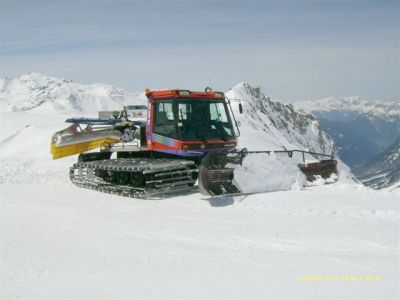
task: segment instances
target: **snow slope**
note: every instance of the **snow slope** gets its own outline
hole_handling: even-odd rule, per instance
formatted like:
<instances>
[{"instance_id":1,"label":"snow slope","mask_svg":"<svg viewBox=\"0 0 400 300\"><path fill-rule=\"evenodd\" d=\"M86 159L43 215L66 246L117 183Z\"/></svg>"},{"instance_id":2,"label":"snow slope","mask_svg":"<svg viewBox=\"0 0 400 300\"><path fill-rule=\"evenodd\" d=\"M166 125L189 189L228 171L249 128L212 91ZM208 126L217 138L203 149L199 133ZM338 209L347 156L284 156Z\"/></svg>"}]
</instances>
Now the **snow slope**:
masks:
<instances>
[{"instance_id":1,"label":"snow slope","mask_svg":"<svg viewBox=\"0 0 400 300\"><path fill-rule=\"evenodd\" d=\"M61 117L58 115L45 115L23 112L0 112L0 166L2 171L0 174L0 183L37 183L62 184L69 180L68 175L68 168L76 161L76 157L71 157L60 160L52 160L50 154L50 143L51 137L55 130L67 127L64 121L67 117Z\"/></svg>"},{"instance_id":2,"label":"snow slope","mask_svg":"<svg viewBox=\"0 0 400 300\"><path fill-rule=\"evenodd\" d=\"M180 196L158 201L135 200L80 189L68 184L61 186L35 184L1 185L1 237L0 258L1 298L35 299L84 299L95 298L118 299L389 299L399 299L399 198L393 194L347 187L327 186L305 191L279 192L232 198L205 199L198 194Z\"/></svg>"}]
</instances>

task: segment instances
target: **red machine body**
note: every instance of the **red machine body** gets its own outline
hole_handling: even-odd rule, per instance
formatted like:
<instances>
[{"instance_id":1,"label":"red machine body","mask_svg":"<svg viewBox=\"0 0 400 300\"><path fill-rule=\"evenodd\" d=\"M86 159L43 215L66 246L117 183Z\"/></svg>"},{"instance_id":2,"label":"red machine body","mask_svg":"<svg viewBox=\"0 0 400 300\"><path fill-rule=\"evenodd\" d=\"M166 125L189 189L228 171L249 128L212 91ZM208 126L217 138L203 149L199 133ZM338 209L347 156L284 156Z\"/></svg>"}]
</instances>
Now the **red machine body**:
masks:
<instances>
[{"instance_id":1,"label":"red machine body","mask_svg":"<svg viewBox=\"0 0 400 300\"><path fill-rule=\"evenodd\" d=\"M212 91L206 92L196 92L185 90L166 90L154 91L146 90L145 93L148 99L148 110L146 124L146 142L148 151L161 152L183 157L194 156L202 156L208 152L235 149L237 142L237 137L233 125L234 116L229 104L225 99L224 93ZM187 134L193 124L193 134ZM169 125L170 131L166 130ZM222 128L217 129L218 126Z\"/></svg>"}]
</instances>

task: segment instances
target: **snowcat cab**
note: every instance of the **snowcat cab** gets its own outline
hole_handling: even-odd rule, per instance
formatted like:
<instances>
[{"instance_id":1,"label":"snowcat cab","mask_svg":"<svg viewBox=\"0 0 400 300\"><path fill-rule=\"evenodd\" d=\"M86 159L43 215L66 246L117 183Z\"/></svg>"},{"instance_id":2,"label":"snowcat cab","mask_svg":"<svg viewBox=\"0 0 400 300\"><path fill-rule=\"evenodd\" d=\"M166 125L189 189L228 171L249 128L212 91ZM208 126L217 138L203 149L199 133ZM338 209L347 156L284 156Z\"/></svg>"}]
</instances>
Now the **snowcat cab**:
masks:
<instances>
[{"instance_id":1,"label":"snowcat cab","mask_svg":"<svg viewBox=\"0 0 400 300\"><path fill-rule=\"evenodd\" d=\"M223 93L211 91L207 92L193 92L186 90L169 90L165 91L145 91L149 101L146 128L147 144L148 150L163 153L170 154L182 157L202 157L206 152L213 151L235 149L237 141L233 123L231 117L233 115ZM235 123L237 129L236 120Z\"/></svg>"}]
</instances>

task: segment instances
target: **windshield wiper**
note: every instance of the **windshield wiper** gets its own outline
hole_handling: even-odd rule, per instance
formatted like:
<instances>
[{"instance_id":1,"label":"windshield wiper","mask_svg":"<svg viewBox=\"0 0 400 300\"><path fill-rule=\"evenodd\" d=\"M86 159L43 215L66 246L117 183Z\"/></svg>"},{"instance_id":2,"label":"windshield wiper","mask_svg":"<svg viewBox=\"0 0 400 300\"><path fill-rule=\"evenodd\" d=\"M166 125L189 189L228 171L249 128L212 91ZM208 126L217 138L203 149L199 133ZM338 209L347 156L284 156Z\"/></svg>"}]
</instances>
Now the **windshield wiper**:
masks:
<instances>
[{"instance_id":1,"label":"windshield wiper","mask_svg":"<svg viewBox=\"0 0 400 300\"><path fill-rule=\"evenodd\" d=\"M227 135L224 129L222 128L224 127L218 124L217 126L216 124L216 128L218 132L220 137L223 141L227 141L228 139Z\"/></svg>"}]
</instances>

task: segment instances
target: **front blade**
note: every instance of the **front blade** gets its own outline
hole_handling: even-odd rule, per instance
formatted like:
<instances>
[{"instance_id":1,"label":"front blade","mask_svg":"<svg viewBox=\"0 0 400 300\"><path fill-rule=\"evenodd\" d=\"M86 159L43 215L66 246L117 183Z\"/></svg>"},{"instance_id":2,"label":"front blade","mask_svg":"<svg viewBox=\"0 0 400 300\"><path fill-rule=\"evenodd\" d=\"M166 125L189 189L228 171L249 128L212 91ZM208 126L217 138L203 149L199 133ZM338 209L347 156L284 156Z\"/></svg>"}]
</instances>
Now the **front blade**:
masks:
<instances>
[{"instance_id":1,"label":"front blade","mask_svg":"<svg viewBox=\"0 0 400 300\"><path fill-rule=\"evenodd\" d=\"M74 144L59 146L54 142L51 143L51 150L50 150L53 157L53 159L57 159L73 155L82 153L98 148L102 146L106 146L114 144L118 141L117 140L109 138L103 138L105 139L100 139Z\"/></svg>"},{"instance_id":2,"label":"front blade","mask_svg":"<svg viewBox=\"0 0 400 300\"><path fill-rule=\"evenodd\" d=\"M98 148L98 147L111 145L119 142L121 135L119 131L115 130L111 127L106 129L94 130L90 127L83 130L76 123L67 128L53 134L51 142L51 152L53 159L57 159L69 156L86 152Z\"/></svg>"}]
</instances>

